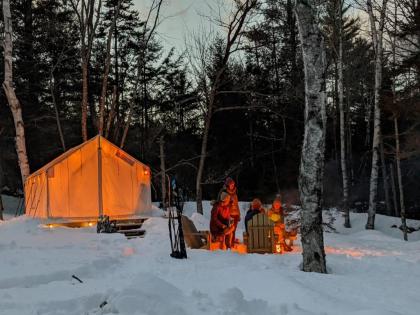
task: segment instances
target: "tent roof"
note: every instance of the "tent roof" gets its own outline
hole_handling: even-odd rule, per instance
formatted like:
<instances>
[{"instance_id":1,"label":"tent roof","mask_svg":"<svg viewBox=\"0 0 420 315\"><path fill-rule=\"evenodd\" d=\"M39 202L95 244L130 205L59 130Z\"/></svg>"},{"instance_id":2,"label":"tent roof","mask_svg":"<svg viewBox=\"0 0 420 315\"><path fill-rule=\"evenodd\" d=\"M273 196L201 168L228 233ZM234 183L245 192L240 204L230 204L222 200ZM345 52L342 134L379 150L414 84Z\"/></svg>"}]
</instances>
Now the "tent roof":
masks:
<instances>
[{"instance_id":1,"label":"tent roof","mask_svg":"<svg viewBox=\"0 0 420 315\"><path fill-rule=\"evenodd\" d=\"M143 165L145 165L144 164L133 157L120 148L115 145L111 142L102 136L98 135L84 142L77 146L70 149L59 156L42 167L28 176L26 180L30 179L31 177L36 176L46 171L53 166L64 160L71 155L76 151L82 147L89 144L89 143L93 142L99 138L99 140L107 143L120 151L121 151L136 163Z\"/></svg>"}]
</instances>

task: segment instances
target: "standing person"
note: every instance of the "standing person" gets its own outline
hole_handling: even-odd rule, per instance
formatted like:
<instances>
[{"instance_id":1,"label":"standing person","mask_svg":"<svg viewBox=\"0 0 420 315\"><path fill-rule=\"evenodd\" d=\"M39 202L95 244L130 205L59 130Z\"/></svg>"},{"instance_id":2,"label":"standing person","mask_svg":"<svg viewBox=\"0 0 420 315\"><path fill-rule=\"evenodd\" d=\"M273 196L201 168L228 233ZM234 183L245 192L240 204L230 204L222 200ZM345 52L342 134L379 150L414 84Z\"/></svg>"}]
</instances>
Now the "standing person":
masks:
<instances>
[{"instance_id":1,"label":"standing person","mask_svg":"<svg viewBox=\"0 0 420 315\"><path fill-rule=\"evenodd\" d=\"M235 235L238 224L241 218L240 217L240 211L238 203L237 190L236 184L234 180L232 178L228 177L225 181L224 185L219 193L219 197L220 199L220 195L224 192L230 195L230 202L229 206L230 210L230 216L233 220L234 230L233 228L232 237L232 244L233 246L235 242L237 243L240 241L236 239Z\"/></svg>"},{"instance_id":2,"label":"standing person","mask_svg":"<svg viewBox=\"0 0 420 315\"><path fill-rule=\"evenodd\" d=\"M231 245L232 234L234 227L233 223L231 225L230 209L229 205L231 201L230 195L226 192L222 192L217 202L215 202L211 211L210 229L211 235L213 240L221 242L221 249L231 248Z\"/></svg>"},{"instance_id":3,"label":"standing person","mask_svg":"<svg viewBox=\"0 0 420 315\"><path fill-rule=\"evenodd\" d=\"M285 251L291 251L292 249L286 244L285 239L285 233L284 214L283 210L280 196L277 196L274 200L270 209L268 212L268 216L271 221L275 223L274 229L274 233L278 235L278 239L281 246Z\"/></svg>"}]
</instances>

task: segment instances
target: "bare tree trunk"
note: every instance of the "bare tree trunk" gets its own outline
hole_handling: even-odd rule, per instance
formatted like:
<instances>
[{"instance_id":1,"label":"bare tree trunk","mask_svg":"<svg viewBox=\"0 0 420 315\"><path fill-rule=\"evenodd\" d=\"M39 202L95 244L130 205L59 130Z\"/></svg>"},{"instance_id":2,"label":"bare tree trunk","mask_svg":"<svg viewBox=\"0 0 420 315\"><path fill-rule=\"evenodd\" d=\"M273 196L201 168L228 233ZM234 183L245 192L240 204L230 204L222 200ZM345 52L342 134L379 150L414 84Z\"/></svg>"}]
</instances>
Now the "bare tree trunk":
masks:
<instances>
[{"instance_id":1,"label":"bare tree trunk","mask_svg":"<svg viewBox=\"0 0 420 315\"><path fill-rule=\"evenodd\" d=\"M55 95L55 91L54 87L55 85L55 81L53 73L54 70L52 70L50 76L50 90L53 104L55 113L56 122L59 135L61 144L64 153L66 151L66 147L64 137L60 120L59 113L56 101Z\"/></svg>"},{"instance_id":2,"label":"bare tree trunk","mask_svg":"<svg viewBox=\"0 0 420 315\"><path fill-rule=\"evenodd\" d=\"M325 142L326 108L326 85L325 78L327 69L324 42L323 37L316 20L316 1L304 0L297 0L295 9L302 46L305 78L305 129L301 160L299 182L299 189L302 208L302 222L301 226L303 257L303 271L312 272L327 273L324 246L322 224L322 209L321 205Z\"/></svg>"},{"instance_id":3,"label":"bare tree trunk","mask_svg":"<svg viewBox=\"0 0 420 315\"><path fill-rule=\"evenodd\" d=\"M276 191L279 192L280 192L280 188L278 175L277 164L276 165L275 150L274 142L272 139L271 144L271 154L273 166L275 180L276 186ZM274 135L271 136L274 138Z\"/></svg>"},{"instance_id":4,"label":"bare tree trunk","mask_svg":"<svg viewBox=\"0 0 420 315\"><path fill-rule=\"evenodd\" d=\"M123 133L120 144L120 148L124 147L129 128L131 123L132 117L132 113L134 106L134 102L138 97L139 93L138 91L141 77L142 73L145 74L146 68L146 62L145 57L148 44L152 37L157 27L161 8L163 0L156 0L156 3L153 1L147 16L146 22L144 24L143 28L144 48L137 60L137 70L135 86L134 92L134 96L130 104L127 116L127 120L125 124L123 129ZM147 35L148 23L153 11L156 11L153 24L150 30ZM144 140L145 136L143 133L141 136L141 142L143 142L143 145L141 145L141 152L142 160L144 157ZM144 77L144 100L146 96L146 80ZM147 115L147 110L144 106L144 115ZM146 121L140 125L146 126ZM119 134L119 129L117 131ZM115 137L116 139L119 137Z\"/></svg>"},{"instance_id":5,"label":"bare tree trunk","mask_svg":"<svg viewBox=\"0 0 420 315\"><path fill-rule=\"evenodd\" d=\"M396 149L395 155L397 171L398 184L400 199L400 206L401 212L400 212L402 224L404 239L406 241L408 241L407 231L406 216L405 204L404 197L404 191L402 181L401 166L400 164L401 156L399 134L398 116L394 112L394 126ZM392 51L393 69L393 73L396 73L396 37L394 33L392 44ZM396 92L396 79L394 76L392 84L393 102L394 108L396 108L397 95ZM394 32L397 32L398 14L396 3L394 5L394 19L393 24Z\"/></svg>"},{"instance_id":6,"label":"bare tree trunk","mask_svg":"<svg viewBox=\"0 0 420 315\"><path fill-rule=\"evenodd\" d=\"M338 95L339 101L340 123L340 153L341 167L342 177L343 199L343 211L345 220L344 225L347 228L351 228L349 207L348 200L348 176L346 158L346 125L345 120L344 97L344 86L343 63L343 32L342 9L343 4L342 0L339 0L340 3L337 9L338 11L337 13L340 20L339 31L339 41L338 64Z\"/></svg>"},{"instance_id":7,"label":"bare tree trunk","mask_svg":"<svg viewBox=\"0 0 420 315\"><path fill-rule=\"evenodd\" d=\"M116 27L116 22L118 17L121 4L121 0L119 0L114 14L113 20L108 33L107 44L107 51L103 76L101 94L99 100L99 135L103 135L104 124L105 108L105 102L106 94L108 83L108 78L110 69L111 59L111 52L112 36Z\"/></svg>"},{"instance_id":8,"label":"bare tree trunk","mask_svg":"<svg viewBox=\"0 0 420 315\"><path fill-rule=\"evenodd\" d=\"M249 111L249 135L250 149L251 163L251 167L254 168L255 163L255 159L254 140L254 133L253 120L252 113L253 112Z\"/></svg>"},{"instance_id":9,"label":"bare tree trunk","mask_svg":"<svg viewBox=\"0 0 420 315\"><path fill-rule=\"evenodd\" d=\"M2 166L2 162L0 159L0 221L5 219L4 218L3 216L4 208L2 198L2 191L4 186L3 182L4 178L3 168ZM1 134L1 129L0 131L0 136Z\"/></svg>"},{"instance_id":10,"label":"bare tree trunk","mask_svg":"<svg viewBox=\"0 0 420 315\"><path fill-rule=\"evenodd\" d=\"M400 212L403 230L404 238L405 241L408 241L407 232L406 215L404 197L404 192L403 188L401 171L400 160L400 147L399 134L398 121L397 117L394 117L395 142L396 142L396 156L397 173L400 202L400 206L401 212Z\"/></svg>"},{"instance_id":11,"label":"bare tree trunk","mask_svg":"<svg viewBox=\"0 0 420 315\"><path fill-rule=\"evenodd\" d=\"M387 214L391 216L392 215L391 210L391 206L389 192L389 187L387 169L385 161L384 150L383 142L383 138L381 137L380 147L381 161L381 165L383 181L385 199Z\"/></svg>"},{"instance_id":12,"label":"bare tree trunk","mask_svg":"<svg viewBox=\"0 0 420 315\"><path fill-rule=\"evenodd\" d=\"M83 141L87 141L88 137L87 128L87 114L89 103L89 66L91 53L96 30L99 24L101 11L102 0L98 0L98 5L95 7L96 0L70 0L70 3L78 19L81 42L81 57L82 79L82 92L81 115L81 129ZM94 113L94 105L92 102L90 109L92 114ZM95 117L92 115L92 120L95 121Z\"/></svg>"},{"instance_id":13,"label":"bare tree trunk","mask_svg":"<svg viewBox=\"0 0 420 315\"><path fill-rule=\"evenodd\" d=\"M22 109L20 103L15 94L13 80L13 46L12 35L13 35L11 14L10 9L10 4L9 0L3 0L4 33L4 71L5 79L4 77L3 87L13 118L16 132L15 143L22 179L22 185L24 185L25 179L29 176L30 171L25 142L25 133L22 115Z\"/></svg>"},{"instance_id":14,"label":"bare tree trunk","mask_svg":"<svg viewBox=\"0 0 420 315\"><path fill-rule=\"evenodd\" d=\"M207 112L205 120L205 124L202 141L199 164L197 172L196 183L196 196L197 212L203 215L202 194L202 179L204 170L206 154L207 154L207 145L209 132L210 128L213 109L213 101L210 101L210 105L208 105Z\"/></svg>"},{"instance_id":15,"label":"bare tree trunk","mask_svg":"<svg viewBox=\"0 0 420 315\"><path fill-rule=\"evenodd\" d=\"M164 136L161 136L160 139L159 143L160 147L160 157L161 177L161 185L162 201L162 205L165 210L167 207L167 201L166 196L167 194L166 189L166 176L165 157L165 150L164 146L165 144L164 140Z\"/></svg>"},{"instance_id":16,"label":"bare tree trunk","mask_svg":"<svg viewBox=\"0 0 420 315\"><path fill-rule=\"evenodd\" d=\"M398 203L397 199L397 195L395 183L395 176L394 165L392 164L390 164L390 170L391 182L391 186L393 197L394 214L397 218L399 216Z\"/></svg>"},{"instance_id":17,"label":"bare tree trunk","mask_svg":"<svg viewBox=\"0 0 420 315\"><path fill-rule=\"evenodd\" d=\"M105 137L108 138L109 138L109 134L111 129L111 127L115 118L115 111L117 104L117 97L118 99L117 91L117 87L115 84L113 87L112 101L111 104L111 108L109 114L105 131Z\"/></svg>"},{"instance_id":18,"label":"bare tree trunk","mask_svg":"<svg viewBox=\"0 0 420 315\"><path fill-rule=\"evenodd\" d=\"M4 210L4 209L1 193L1 186L0 188L0 221L4 220L3 214Z\"/></svg>"},{"instance_id":19,"label":"bare tree trunk","mask_svg":"<svg viewBox=\"0 0 420 315\"><path fill-rule=\"evenodd\" d=\"M87 128L87 121L88 99L88 66L87 61L85 57L82 57L82 98L81 119L82 137L83 141L87 141L88 137Z\"/></svg>"},{"instance_id":20,"label":"bare tree trunk","mask_svg":"<svg viewBox=\"0 0 420 315\"><path fill-rule=\"evenodd\" d=\"M377 200L378 172L378 158L381 129L381 117L380 100L382 81L383 49L383 29L384 29L387 0L384 0L383 3L380 14L379 29L376 28L376 22L371 0L367 0L367 7L370 20L373 43L375 50L375 88L374 111L374 118L373 123L374 127L373 131L372 152L372 159L370 183L369 198L368 219L366 225L366 229L374 229Z\"/></svg>"},{"instance_id":21,"label":"bare tree trunk","mask_svg":"<svg viewBox=\"0 0 420 315\"><path fill-rule=\"evenodd\" d=\"M251 10L255 8L257 4L258 0L247 0L237 5L236 10L233 14L233 19L227 24L223 22L221 23L226 26L227 36L224 51L219 69L216 73L214 80L209 91L209 95L205 95L208 99L206 103L207 106L205 116L205 124L203 133L200 157L196 180L196 196L197 212L203 214L202 195L202 181L204 170L207 151L208 138L215 105L215 100L216 94L219 88L221 78L226 69L230 57L232 53L233 48L241 34L247 17Z\"/></svg>"}]
</instances>

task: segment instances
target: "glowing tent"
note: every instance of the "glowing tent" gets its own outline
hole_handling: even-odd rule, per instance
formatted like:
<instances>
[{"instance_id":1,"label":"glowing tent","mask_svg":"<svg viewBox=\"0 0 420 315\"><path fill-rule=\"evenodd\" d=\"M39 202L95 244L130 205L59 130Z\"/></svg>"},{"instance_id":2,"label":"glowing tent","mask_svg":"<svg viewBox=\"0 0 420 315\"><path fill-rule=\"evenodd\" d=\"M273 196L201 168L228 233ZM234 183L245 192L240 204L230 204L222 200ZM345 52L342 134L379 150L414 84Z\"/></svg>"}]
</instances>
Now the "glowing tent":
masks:
<instances>
[{"instance_id":1,"label":"glowing tent","mask_svg":"<svg viewBox=\"0 0 420 315\"><path fill-rule=\"evenodd\" d=\"M113 218L142 216L151 211L150 169L101 136L97 136L82 144L69 150L29 176L25 183L25 203L26 215L39 218L75 220L97 219L99 215L107 215Z\"/></svg>"}]
</instances>

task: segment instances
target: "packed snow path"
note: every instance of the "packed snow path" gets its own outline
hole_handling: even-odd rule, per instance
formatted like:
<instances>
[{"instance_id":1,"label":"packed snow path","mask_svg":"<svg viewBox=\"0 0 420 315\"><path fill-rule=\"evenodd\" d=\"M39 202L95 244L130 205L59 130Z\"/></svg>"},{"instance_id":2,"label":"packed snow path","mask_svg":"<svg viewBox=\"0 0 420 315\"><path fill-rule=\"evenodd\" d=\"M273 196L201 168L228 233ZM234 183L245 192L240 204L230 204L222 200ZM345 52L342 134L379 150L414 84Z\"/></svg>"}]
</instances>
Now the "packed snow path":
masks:
<instances>
[{"instance_id":1,"label":"packed snow path","mask_svg":"<svg viewBox=\"0 0 420 315\"><path fill-rule=\"evenodd\" d=\"M352 214L353 229L344 230L340 216L335 223L338 233L325 233L328 269L330 273L326 275L300 272L301 254L298 249L293 253L282 255L242 255L230 252L211 252L203 250L188 250L189 260L176 260L169 257L170 252L166 218L151 218L144 225L148 235L143 239L127 240L124 236L115 234L96 234L95 228L79 229L57 228L42 228L37 221L22 217L0 223L0 314L14 315L37 314L124 314L128 315L141 314L294 314L356 314L385 315L390 314L417 315L420 308L419 290L420 268L420 232L411 233L409 242L401 241L401 231L389 227L399 219L377 216L378 231L365 231L366 214ZM208 219L195 214L193 218L197 225L206 225ZM75 280L72 275L79 277L84 283ZM420 223L410 222L415 226Z\"/></svg>"}]
</instances>

